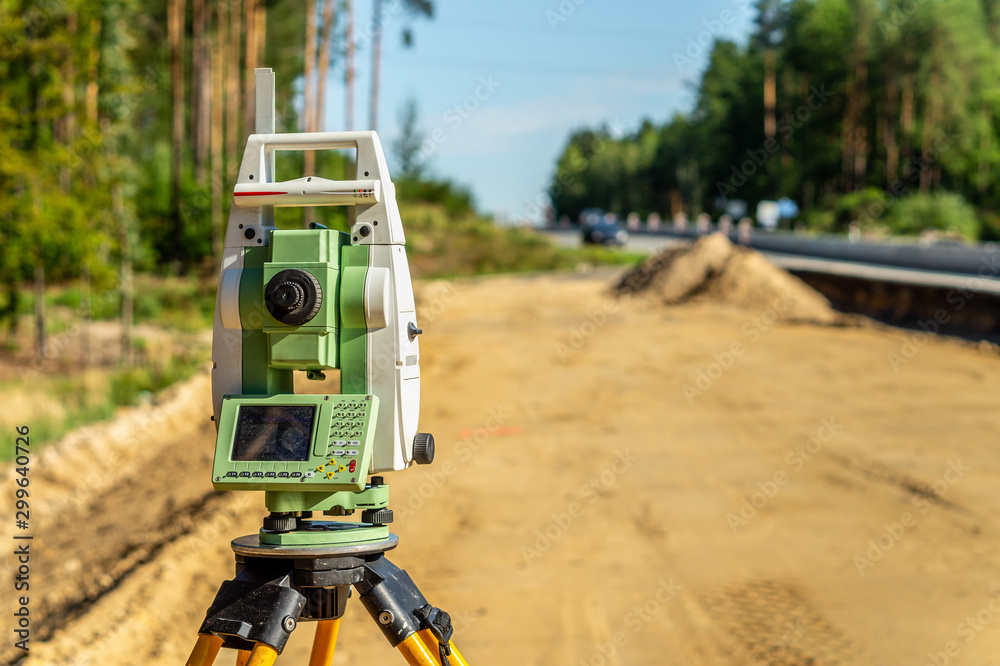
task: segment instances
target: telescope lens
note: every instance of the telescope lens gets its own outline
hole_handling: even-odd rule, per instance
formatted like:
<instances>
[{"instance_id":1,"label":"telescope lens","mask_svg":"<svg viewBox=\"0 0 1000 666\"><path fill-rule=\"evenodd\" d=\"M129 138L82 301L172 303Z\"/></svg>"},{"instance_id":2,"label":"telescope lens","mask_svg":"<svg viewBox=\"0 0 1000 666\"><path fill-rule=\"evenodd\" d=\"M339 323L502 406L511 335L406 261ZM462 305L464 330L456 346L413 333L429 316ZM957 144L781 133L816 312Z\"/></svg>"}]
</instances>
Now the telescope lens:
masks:
<instances>
[{"instance_id":1,"label":"telescope lens","mask_svg":"<svg viewBox=\"0 0 1000 666\"><path fill-rule=\"evenodd\" d=\"M265 304L272 317L285 324L298 325L306 323L314 318L319 311L322 301L322 291L320 283L312 274L300 269L286 269L273 276L265 288Z\"/></svg>"},{"instance_id":2,"label":"telescope lens","mask_svg":"<svg viewBox=\"0 0 1000 666\"><path fill-rule=\"evenodd\" d=\"M287 312L293 310L301 305L305 298L305 294L301 285L291 282L285 282L277 287L273 295L273 299L277 307Z\"/></svg>"}]
</instances>

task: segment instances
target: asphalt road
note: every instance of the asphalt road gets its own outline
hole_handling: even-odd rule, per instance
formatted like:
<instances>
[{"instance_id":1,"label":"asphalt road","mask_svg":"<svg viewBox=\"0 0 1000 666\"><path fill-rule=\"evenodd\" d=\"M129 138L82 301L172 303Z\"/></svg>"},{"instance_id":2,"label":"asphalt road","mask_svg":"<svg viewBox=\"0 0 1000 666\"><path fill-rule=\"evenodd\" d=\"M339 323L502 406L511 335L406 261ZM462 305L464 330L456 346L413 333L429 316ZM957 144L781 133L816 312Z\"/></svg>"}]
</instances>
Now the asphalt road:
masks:
<instances>
[{"instance_id":1,"label":"asphalt road","mask_svg":"<svg viewBox=\"0 0 1000 666\"><path fill-rule=\"evenodd\" d=\"M632 236L623 248L628 251L651 254L668 247L684 244L688 241L668 237L641 234ZM560 246L572 248L581 246L581 232L575 228L565 230L546 230L542 231L549 236Z\"/></svg>"},{"instance_id":2,"label":"asphalt road","mask_svg":"<svg viewBox=\"0 0 1000 666\"><path fill-rule=\"evenodd\" d=\"M856 262L762 251L774 264L793 272L806 272L859 278L880 282L886 282L952 289L961 289L1000 295L1000 280L968 275L868 264ZM668 247L689 242L669 237L638 234L631 236L624 248L629 251L651 254ZM577 229L564 230L544 230L556 243L564 247L580 247L581 235Z\"/></svg>"}]
</instances>

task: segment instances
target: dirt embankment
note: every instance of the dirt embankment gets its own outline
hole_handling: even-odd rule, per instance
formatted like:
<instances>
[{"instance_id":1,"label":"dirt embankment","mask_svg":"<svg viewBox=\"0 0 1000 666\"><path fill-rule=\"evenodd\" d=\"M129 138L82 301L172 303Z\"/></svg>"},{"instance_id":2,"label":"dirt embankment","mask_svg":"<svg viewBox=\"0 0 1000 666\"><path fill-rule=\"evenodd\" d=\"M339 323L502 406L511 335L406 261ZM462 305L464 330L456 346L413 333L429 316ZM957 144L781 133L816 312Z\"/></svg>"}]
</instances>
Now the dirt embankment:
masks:
<instances>
[{"instance_id":1,"label":"dirt embankment","mask_svg":"<svg viewBox=\"0 0 1000 666\"><path fill-rule=\"evenodd\" d=\"M436 283L421 289L423 399L421 429L437 435L436 464L389 475L400 545L389 557L408 570L430 601L454 615L461 651L474 664L924 664L946 655L953 664L991 665L1000 649L1000 624L994 611L1000 560L1000 427L995 404L1000 388L1000 359L994 354L907 332L762 320L760 313L773 307L769 293L749 307L704 297L713 287L687 289L670 308L646 298L619 299L607 294L611 274L504 277ZM234 566L228 540L255 530L263 510L259 494L216 494L210 488L209 470L214 441L206 376L199 376L154 407L128 412L113 424L91 427L36 457L33 467L32 652L26 664L180 664L185 660L206 607ZM341 631L337 664L397 664L400 660L356 601L351 601ZM311 628L301 625L278 664L307 663ZM11 559L4 558L0 587L10 590ZM710 272L716 282L735 259L732 255ZM11 595L3 594L0 616L11 618ZM0 510L11 516L8 493L1 493ZM19 656L5 644L3 659Z\"/></svg>"},{"instance_id":2,"label":"dirt embankment","mask_svg":"<svg viewBox=\"0 0 1000 666\"><path fill-rule=\"evenodd\" d=\"M692 301L721 303L754 310L776 309L783 320L824 324L843 322L843 316L832 308L826 298L802 281L770 263L764 256L751 248L733 245L725 235L716 233L701 238L689 246L670 248L651 256L640 265L624 274L615 284L615 290L622 295L646 294L670 306Z\"/></svg>"}]
</instances>

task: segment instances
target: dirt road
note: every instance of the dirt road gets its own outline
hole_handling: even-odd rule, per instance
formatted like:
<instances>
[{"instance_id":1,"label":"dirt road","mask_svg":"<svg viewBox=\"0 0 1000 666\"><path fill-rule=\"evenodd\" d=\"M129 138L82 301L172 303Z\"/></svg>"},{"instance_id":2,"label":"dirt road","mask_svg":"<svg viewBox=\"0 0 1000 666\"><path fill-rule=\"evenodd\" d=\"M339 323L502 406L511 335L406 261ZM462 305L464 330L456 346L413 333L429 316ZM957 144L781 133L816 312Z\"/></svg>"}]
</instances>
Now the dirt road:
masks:
<instances>
[{"instance_id":1,"label":"dirt road","mask_svg":"<svg viewBox=\"0 0 1000 666\"><path fill-rule=\"evenodd\" d=\"M967 345L895 331L773 323L769 310L749 311L701 303L665 308L644 300L618 301L608 296L609 273L494 278L421 285L424 398L421 428L437 435L439 457L433 466L390 476L401 546L390 557L408 570L429 599L455 616L458 644L472 664L994 664L1000 651L1000 421L1000 355ZM213 442L207 380L203 375L153 409L129 413L119 423L93 428L36 459L33 470L37 520L32 565L33 650L25 664L181 664L204 613L220 581L233 575L228 539L254 530L262 509L259 496L212 493L208 473ZM356 601L351 601L341 634L337 664L402 664ZM305 664L312 630L303 625L278 663ZM10 557L0 572L0 586L10 591ZM3 491L0 516L13 516L8 491ZM12 594L3 592L1 614L10 619ZM7 638L0 656L15 658Z\"/></svg>"}]
</instances>

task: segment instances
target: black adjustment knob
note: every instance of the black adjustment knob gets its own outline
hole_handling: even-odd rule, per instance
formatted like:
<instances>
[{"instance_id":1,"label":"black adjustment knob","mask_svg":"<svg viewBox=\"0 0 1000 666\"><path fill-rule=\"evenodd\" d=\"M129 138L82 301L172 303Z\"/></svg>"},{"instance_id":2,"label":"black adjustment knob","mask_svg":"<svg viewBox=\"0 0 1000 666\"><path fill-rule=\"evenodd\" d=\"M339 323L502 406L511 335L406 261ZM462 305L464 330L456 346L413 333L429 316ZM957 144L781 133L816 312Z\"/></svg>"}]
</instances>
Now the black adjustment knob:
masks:
<instances>
[{"instance_id":1,"label":"black adjustment knob","mask_svg":"<svg viewBox=\"0 0 1000 666\"><path fill-rule=\"evenodd\" d=\"M318 313L322 304L322 288L317 278L310 273L300 269L286 269L274 275L265 287L265 302L268 312L277 320L288 325L300 325L312 320Z\"/></svg>"},{"instance_id":2,"label":"black adjustment knob","mask_svg":"<svg viewBox=\"0 0 1000 666\"><path fill-rule=\"evenodd\" d=\"M263 529L268 531L277 532L288 532L294 530L297 522L295 516L286 514L279 514L273 513L263 519Z\"/></svg>"},{"instance_id":3,"label":"black adjustment knob","mask_svg":"<svg viewBox=\"0 0 1000 666\"><path fill-rule=\"evenodd\" d=\"M413 443L413 460L418 464L431 464L435 456L435 443L433 435L426 433L417 433L414 438Z\"/></svg>"},{"instance_id":4,"label":"black adjustment knob","mask_svg":"<svg viewBox=\"0 0 1000 666\"><path fill-rule=\"evenodd\" d=\"M391 509L385 508L378 509L370 509L362 511L361 522L368 523L375 525L386 525L393 522L393 513Z\"/></svg>"}]
</instances>

